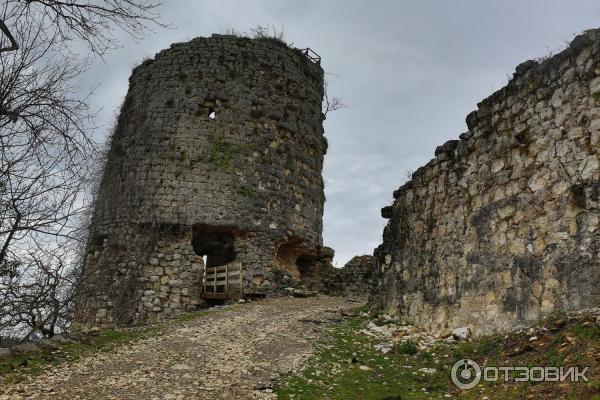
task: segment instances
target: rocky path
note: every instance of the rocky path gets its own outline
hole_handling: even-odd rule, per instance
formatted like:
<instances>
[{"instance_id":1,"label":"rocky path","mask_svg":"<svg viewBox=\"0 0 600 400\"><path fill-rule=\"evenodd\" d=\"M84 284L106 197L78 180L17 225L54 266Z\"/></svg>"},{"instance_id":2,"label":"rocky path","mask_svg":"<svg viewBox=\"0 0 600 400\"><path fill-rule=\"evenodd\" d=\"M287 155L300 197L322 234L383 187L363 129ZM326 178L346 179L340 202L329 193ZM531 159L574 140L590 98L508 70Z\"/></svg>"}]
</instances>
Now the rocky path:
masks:
<instances>
[{"instance_id":1,"label":"rocky path","mask_svg":"<svg viewBox=\"0 0 600 400\"><path fill-rule=\"evenodd\" d=\"M11 387L0 399L142 399L146 400L237 399L269 399L276 398L271 389L272 384L281 374L295 370L312 351L311 343L323 335L326 324L340 319L341 311L360 305L340 298L316 297L303 299L293 298L277 298L226 308L203 317L167 328L164 334L121 347L110 353L100 353L72 364L62 366L35 378L32 382Z\"/></svg>"}]
</instances>

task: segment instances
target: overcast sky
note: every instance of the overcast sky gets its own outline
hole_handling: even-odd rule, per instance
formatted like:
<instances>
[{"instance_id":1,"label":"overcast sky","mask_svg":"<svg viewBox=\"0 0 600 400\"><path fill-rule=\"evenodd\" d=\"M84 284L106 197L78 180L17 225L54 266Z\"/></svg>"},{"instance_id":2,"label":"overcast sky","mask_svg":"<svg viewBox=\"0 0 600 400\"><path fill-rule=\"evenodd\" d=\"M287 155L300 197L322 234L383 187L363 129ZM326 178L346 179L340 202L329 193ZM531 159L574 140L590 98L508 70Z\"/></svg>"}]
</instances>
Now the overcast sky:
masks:
<instances>
[{"instance_id":1,"label":"overcast sky","mask_svg":"<svg viewBox=\"0 0 600 400\"><path fill-rule=\"evenodd\" d=\"M297 47L310 47L321 55L323 68L328 74L330 94L343 98L348 108L329 114L324 130L330 144L324 169L326 197L324 224L324 243L336 250L336 263L341 266L355 255L370 254L380 242L385 220L380 217L380 209L391 203L393 190L406 180L406 171L416 169L432 158L435 147L466 130L465 118L478 102L503 86L517 64L562 48L578 33L586 29L600 27L600 4L599 0L579 1L507 1L456 0L450 1L364 1L248 0L244 1L165 0L160 12L164 21L174 24L174 29L159 30L139 43L123 40L123 48L114 51L101 62L96 62L85 76L84 85L98 85L91 107L100 110L97 123L101 126L108 126L125 95L132 66L171 44L231 28L242 32L257 25L272 24L285 29L285 39ZM99 129L99 139L103 139L107 129Z\"/></svg>"}]
</instances>

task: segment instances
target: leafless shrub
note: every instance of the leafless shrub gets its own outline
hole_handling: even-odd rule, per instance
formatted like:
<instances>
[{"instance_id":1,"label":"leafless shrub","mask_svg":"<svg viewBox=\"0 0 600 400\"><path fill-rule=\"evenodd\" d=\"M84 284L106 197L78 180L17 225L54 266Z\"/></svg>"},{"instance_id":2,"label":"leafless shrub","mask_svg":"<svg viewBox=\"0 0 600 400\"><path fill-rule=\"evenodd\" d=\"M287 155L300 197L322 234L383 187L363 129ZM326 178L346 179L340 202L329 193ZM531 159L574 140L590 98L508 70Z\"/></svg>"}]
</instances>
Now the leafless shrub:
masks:
<instances>
[{"instance_id":1,"label":"leafless shrub","mask_svg":"<svg viewBox=\"0 0 600 400\"><path fill-rule=\"evenodd\" d=\"M70 255L68 250L57 248L50 250L46 247L40 247L21 257L11 272L0 277L0 331L5 332L11 332L22 339L28 339L34 334L40 334L51 338L54 334L66 331L70 325L70 317L72 310L72 300L75 293L75 282L76 274L69 259Z\"/></svg>"},{"instance_id":2,"label":"leafless shrub","mask_svg":"<svg viewBox=\"0 0 600 400\"><path fill-rule=\"evenodd\" d=\"M557 47L552 47L547 45L545 46L546 50L546 54L540 57L535 58L534 60L538 63L542 63L568 48L570 44L570 40L564 39L563 40L563 44ZM575 36L574 34L573 37Z\"/></svg>"},{"instance_id":3,"label":"leafless shrub","mask_svg":"<svg viewBox=\"0 0 600 400\"><path fill-rule=\"evenodd\" d=\"M283 25L279 28L272 24L265 24L263 25L259 25L246 31L238 31L233 28L227 28L220 32L225 35L230 35L240 37L247 37L255 39L274 39L285 43L285 29Z\"/></svg>"},{"instance_id":4,"label":"leafless shrub","mask_svg":"<svg viewBox=\"0 0 600 400\"><path fill-rule=\"evenodd\" d=\"M259 25L249 30L250 34L249 36L253 38L260 39L275 39L283 42L285 34L285 29L283 25L279 28L272 24L267 24L263 25Z\"/></svg>"}]
</instances>

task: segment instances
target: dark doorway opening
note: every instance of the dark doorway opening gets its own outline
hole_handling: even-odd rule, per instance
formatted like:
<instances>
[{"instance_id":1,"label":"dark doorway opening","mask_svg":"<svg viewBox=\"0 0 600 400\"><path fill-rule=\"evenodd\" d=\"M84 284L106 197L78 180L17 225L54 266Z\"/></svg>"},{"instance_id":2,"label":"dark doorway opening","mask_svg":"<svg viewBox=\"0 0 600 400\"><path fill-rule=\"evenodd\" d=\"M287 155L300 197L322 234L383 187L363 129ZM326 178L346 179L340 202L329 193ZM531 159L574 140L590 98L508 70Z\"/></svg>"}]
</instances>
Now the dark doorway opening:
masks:
<instances>
[{"instance_id":1,"label":"dark doorway opening","mask_svg":"<svg viewBox=\"0 0 600 400\"><path fill-rule=\"evenodd\" d=\"M296 264L301 277L312 277L315 273L315 266L316 268L314 257L301 256L296 260Z\"/></svg>"},{"instance_id":2,"label":"dark doorway opening","mask_svg":"<svg viewBox=\"0 0 600 400\"><path fill-rule=\"evenodd\" d=\"M196 254L205 258L205 267L210 268L227 264L235 259L234 242L234 238L232 234L219 232L205 233L199 233L197 234L194 232L192 240L192 245Z\"/></svg>"},{"instance_id":3,"label":"dark doorway opening","mask_svg":"<svg viewBox=\"0 0 600 400\"><path fill-rule=\"evenodd\" d=\"M289 273L295 280L299 281L309 289L311 289L318 283L319 279L318 263L314 254L314 248L307 242L299 238L288 238L286 241L279 243L275 251L274 263L276 267Z\"/></svg>"}]
</instances>

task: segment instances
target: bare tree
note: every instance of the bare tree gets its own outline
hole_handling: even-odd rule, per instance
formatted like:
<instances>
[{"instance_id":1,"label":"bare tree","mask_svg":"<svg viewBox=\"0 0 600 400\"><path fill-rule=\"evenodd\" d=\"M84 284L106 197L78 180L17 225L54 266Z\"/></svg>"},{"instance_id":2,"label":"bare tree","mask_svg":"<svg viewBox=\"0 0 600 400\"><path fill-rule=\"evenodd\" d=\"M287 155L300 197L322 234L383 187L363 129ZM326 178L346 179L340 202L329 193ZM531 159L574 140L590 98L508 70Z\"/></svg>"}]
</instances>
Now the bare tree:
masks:
<instances>
[{"instance_id":1,"label":"bare tree","mask_svg":"<svg viewBox=\"0 0 600 400\"><path fill-rule=\"evenodd\" d=\"M87 102L89 96L78 85L79 76L88 66L90 57L81 57L70 51L72 41L84 42L90 54L101 56L118 44L112 32L115 26L137 38L141 37L150 24L158 23L154 11L158 4L143 1L123 0L96 1L6 0L0 4L0 30L4 35L0 37L0 330L29 327L20 333L26 338L37 332L51 337L59 326L66 327L74 291L73 278L78 260L73 242L85 240L81 233L81 218L86 206L83 195L90 182L90 169L98 154L98 147L92 139L93 121Z\"/></svg>"},{"instance_id":2,"label":"bare tree","mask_svg":"<svg viewBox=\"0 0 600 400\"><path fill-rule=\"evenodd\" d=\"M39 248L20 258L19 265L15 265L11 273L0 277L0 316L0 330L6 332L17 333L21 339L27 339L36 332L50 338L57 333L66 331L69 327L72 304L76 286L74 281L76 277L71 264L69 250L54 248L51 252L46 248Z\"/></svg>"},{"instance_id":3,"label":"bare tree","mask_svg":"<svg viewBox=\"0 0 600 400\"><path fill-rule=\"evenodd\" d=\"M324 98L323 113L326 117L329 112L339 110L347 107L346 106L341 98L337 97L330 97L328 93L328 83L326 80L325 85Z\"/></svg>"},{"instance_id":4,"label":"bare tree","mask_svg":"<svg viewBox=\"0 0 600 400\"><path fill-rule=\"evenodd\" d=\"M61 46L68 46L69 42L76 40L83 41L91 51L101 56L111 49L117 48L119 43L114 35L115 27L136 39L142 38L152 26L167 26L159 21L159 16L157 12L160 2L139 0L5 0L2 2L3 16L0 20L0 29L10 42L12 46L0 46L0 52L16 50L20 47L19 41L14 38L12 31L23 21L34 21L42 26L48 32L50 37L57 35L61 42Z\"/></svg>"},{"instance_id":5,"label":"bare tree","mask_svg":"<svg viewBox=\"0 0 600 400\"><path fill-rule=\"evenodd\" d=\"M18 50L19 47L17 43L9 29L6 25L3 20L0 20L0 30L6 37L10 43L10 45L7 45L3 47L0 47L0 53L2 52L9 51Z\"/></svg>"},{"instance_id":6,"label":"bare tree","mask_svg":"<svg viewBox=\"0 0 600 400\"><path fill-rule=\"evenodd\" d=\"M69 219L76 212L78 195L85 184L86 170L95 153L95 145L88 135L91 120L85 100L77 97L76 79L86 65L58 55L54 57L51 51L59 39L58 35L49 41L44 31L44 42L40 37L45 28L43 23L16 26L15 36L21 44L19 51L4 54L0 59L0 180L0 267L20 253L20 244L26 245L37 237L47 235L69 237Z\"/></svg>"}]
</instances>

